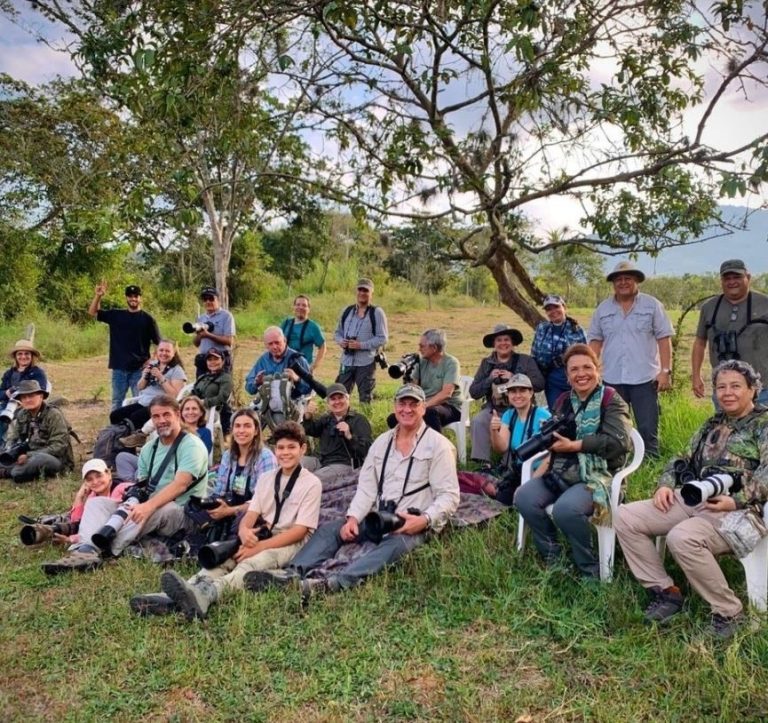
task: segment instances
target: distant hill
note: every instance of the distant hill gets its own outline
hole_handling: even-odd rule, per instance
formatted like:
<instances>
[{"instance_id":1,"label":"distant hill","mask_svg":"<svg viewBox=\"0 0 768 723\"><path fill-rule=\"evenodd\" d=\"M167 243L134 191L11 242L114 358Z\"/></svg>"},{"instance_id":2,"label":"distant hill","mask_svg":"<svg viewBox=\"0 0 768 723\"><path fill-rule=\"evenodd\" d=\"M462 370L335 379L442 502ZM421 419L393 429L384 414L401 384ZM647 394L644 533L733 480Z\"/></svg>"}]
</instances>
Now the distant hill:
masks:
<instances>
[{"instance_id":1,"label":"distant hill","mask_svg":"<svg viewBox=\"0 0 768 723\"><path fill-rule=\"evenodd\" d=\"M757 274L768 272L768 210L760 210L753 213L748 220L749 230L735 232L730 235L695 244L663 250L655 259L646 254L639 255L637 265L649 276L681 276L687 273L698 274L718 271L721 261L732 258L742 258L751 272ZM744 207L730 206L722 206L724 219L743 219L745 211ZM619 260L615 257L611 257L606 260L605 267L609 271Z\"/></svg>"}]
</instances>

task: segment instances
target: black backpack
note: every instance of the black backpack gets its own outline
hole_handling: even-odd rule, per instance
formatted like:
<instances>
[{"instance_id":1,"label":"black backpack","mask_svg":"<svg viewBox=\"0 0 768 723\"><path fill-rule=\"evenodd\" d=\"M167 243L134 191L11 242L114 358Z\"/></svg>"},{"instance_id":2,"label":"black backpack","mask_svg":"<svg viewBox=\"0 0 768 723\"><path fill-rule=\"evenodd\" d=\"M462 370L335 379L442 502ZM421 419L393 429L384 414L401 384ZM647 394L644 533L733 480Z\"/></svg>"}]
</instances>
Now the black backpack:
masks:
<instances>
[{"instance_id":1,"label":"black backpack","mask_svg":"<svg viewBox=\"0 0 768 723\"><path fill-rule=\"evenodd\" d=\"M111 469L115 470L115 464L117 453L125 451L135 451L132 449L128 448L121 443L120 439L131 434L134 430L133 424L128 420L124 420L119 423L110 425L104 428L98 433L93 450L93 458L102 459Z\"/></svg>"}]
</instances>

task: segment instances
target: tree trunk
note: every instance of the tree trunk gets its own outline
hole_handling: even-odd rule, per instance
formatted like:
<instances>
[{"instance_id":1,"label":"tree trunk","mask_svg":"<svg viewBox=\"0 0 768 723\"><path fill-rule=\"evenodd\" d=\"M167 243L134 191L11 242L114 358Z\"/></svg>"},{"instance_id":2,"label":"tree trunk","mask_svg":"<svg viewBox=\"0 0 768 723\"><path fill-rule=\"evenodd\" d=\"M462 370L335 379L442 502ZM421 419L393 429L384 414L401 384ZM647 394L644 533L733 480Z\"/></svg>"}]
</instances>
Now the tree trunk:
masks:
<instances>
[{"instance_id":1,"label":"tree trunk","mask_svg":"<svg viewBox=\"0 0 768 723\"><path fill-rule=\"evenodd\" d=\"M533 328L544 319L535 305L520 293L513 280L510 266L505 259L501 258L497 253L487 260L486 265L491 272L498 287L501 301L519 315L523 321Z\"/></svg>"}]
</instances>

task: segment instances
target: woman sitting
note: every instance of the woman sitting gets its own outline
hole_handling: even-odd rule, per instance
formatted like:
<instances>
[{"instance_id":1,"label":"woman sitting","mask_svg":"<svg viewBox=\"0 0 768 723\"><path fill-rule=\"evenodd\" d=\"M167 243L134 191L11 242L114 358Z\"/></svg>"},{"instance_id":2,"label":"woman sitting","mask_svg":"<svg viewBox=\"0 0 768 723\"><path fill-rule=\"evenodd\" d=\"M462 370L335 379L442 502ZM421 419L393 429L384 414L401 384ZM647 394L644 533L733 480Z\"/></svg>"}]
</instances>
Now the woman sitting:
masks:
<instances>
[{"instance_id":1,"label":"woman sitting","mask_svg":"<svg viewBox=\"0 0 768 723\"><path fill-rule=\"evenodd\" d=\"M630 437L631 429L628 407L615 390L601 383L599 362L594 352L585 344L574 344L565 352L563 359L572 392L561 396L555 406L555 415L571 417L570 429L554 433L554 441L549 449L548 471L540 477L532 479L518 488L514 502L520 514L531 527L535 546L547 565L554 564L560 559L561 549L557 537L558 527L570 543L573 560L582 576L599 579L599 564L593 548L591 522L605 524L610 518L610 485L614 472L622 467L631 446ZM552 520L545 508L554 503Z\"/></svg>"},{"instance_id":2,"label":"woman sitting","mask_svg":"<svg viewBox=\"0 0 768 723\"><path fill-rule=\"evenodd\" d=\"M136 402L117 408L110 413L110 423L117 424L126 420L131 422L134 429L139 430L150 419L149 404L156 397L162 394L166 394L175 397L182 388L187 379L175 342L167 339L161 341L156 350L156 357L145 365L141 379L138 383L139 394L136 398Z\"/></svg>"},{"instance_id":3,"label":"woman sitting","mask_svg":"<svg viewBox=\"0 0 768 723\"><path fill-rule=\"evenodd\" d=\"M42 389L46 389L48 383L44 370L37 365L40 360L40 353L29 340L22 339L15 343L9 354L13 361L12 366L4 372L0 381L0 411L4 410L10 401L16 389L21 381L30 380L37 381ZM2 442L13 415L9 411L6 415L0 415L0 442Z\"/></svg>"},{"instance_id":4,"label":"woman sitting","mask_svg":"<svg viewBox=\"0 0 768 723\"><path fill-rule=\"evenodd\" d=\"M720 411L704 423L691 440L687 454L668 463L652 499L621 505L614 525L627 562L635 577L649 592L652 601L645 611L645 620L663 624L682 610L683 594L666 571L655 545L655 536L666 535L669 550L693 589L712 607L712 634L724 639L731 637L742 620L743 604L730 588L715 556L728 553L743 557L750 553L760 540L760 524L768 495L768 409L755 403L762 388L759 374L746 361L730 360L721 363L713 370L713 386Z\"/></svg>"},{"instance_id":5,"label":"woman sitting","mask_svg":"<svg viewBox=\"0 0 768 723\"><path fill-rule=\"evenodd\" d=\"M222 351L212 347L206 354L206 364L208 372L198 377L192 390L192 394L202 399L208 409L216 408L220 416L223 434L228 434L230 430L230 410L228 406L228 402L232 392L232 375L224 369L224 356Z\"/></svg>"},{"instance_id":6,"label":"woman sitting","mask_svg":"<svg viewBox=\"0 0 768 723\"><path fill-rule=\"evenodd\" d=\"M520 484L522 464L515 455L515 449L540 431L541 424L551 417L548 410L535 406L533 388L530 378L523 374L515 374L507 384L506 392L510 406L500 417L494 409L491 419L491 441L494 451L505 455L504 460L505 475L499 483L488 482L483 488L485 493L506 505L512 505L514 492ZM545 464L537 467L537 476L546 470Z\"/></svg>"}]
</instances>

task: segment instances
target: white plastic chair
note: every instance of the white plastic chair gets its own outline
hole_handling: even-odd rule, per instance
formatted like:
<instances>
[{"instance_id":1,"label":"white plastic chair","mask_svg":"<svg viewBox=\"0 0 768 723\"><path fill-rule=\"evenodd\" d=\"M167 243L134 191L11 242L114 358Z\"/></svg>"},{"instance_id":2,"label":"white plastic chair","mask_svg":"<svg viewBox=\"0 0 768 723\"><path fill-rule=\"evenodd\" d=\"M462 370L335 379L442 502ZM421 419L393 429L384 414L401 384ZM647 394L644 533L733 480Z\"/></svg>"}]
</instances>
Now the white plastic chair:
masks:
<instances>
[{"instance_id":1,"label":"white plastic chair","mask_svg":"<svg viewBox=\"0 0 768 723\"><path fill-rule=\"evenodd\" d=\"M753 551L739 561L744 568L746 580L748 600L759 612L768 612L768 537L764 537ZM663 559L666 549L666 536L658 536L656 540L656 545L659 555ZM768 525L768 505L764 505L763 518Z\"/></svg>"},{"instance_id":2,"label":"white plastic chair","mask_svg":"<svg viewBox=\"0 0 768 723\"><path fill-rule=\"evenodd\" d=\"M466 376L460 376L460 389L462 396L461 416L459 421L445 426L445 429L453 431L456 434L458 457L461 464L466 464L467 456L466 442L467 430L470 424L470 407L472 400L469 394L469 389L474 377Z\"/></svg>"},{"instance_id":3,"label":"white plastic chair","mask_svg":"<svg viewBox=\"0 0 768 723\"><path fill-rule=\"evenodd\" d=\"M628 465L615 473L611 483L610 493L611 515L615 515L618 509L623 481L640 466L644 457L644 443L638 431L633 428L630 436L634 450L632 458ZM613 526L595 525L598 541L600 576L601 581L608 582L612 579L616 537ZM521 484L525 484L531 478L533 462L549 453L545 451L527 460L523 465L521 475ZM517 547L518 553L523 551L525 539L525 522L523 517L518 514L518 524ZM546 510L551 517L553 505L549 505Z\"/></svg>"}]
</instances>

